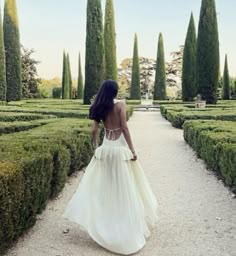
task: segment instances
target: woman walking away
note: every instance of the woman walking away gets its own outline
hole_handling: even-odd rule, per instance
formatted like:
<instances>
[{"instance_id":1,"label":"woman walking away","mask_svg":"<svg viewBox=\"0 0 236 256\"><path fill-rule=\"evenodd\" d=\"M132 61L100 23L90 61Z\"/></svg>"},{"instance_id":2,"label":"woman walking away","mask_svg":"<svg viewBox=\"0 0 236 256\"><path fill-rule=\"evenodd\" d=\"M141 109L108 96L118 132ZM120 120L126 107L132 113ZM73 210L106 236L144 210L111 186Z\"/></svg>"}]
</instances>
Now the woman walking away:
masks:
<instances>
[{"instance_id":1,"label":"woman walking away","mask_svg":"<svg viewBox=\"0 0 236 256\"><path fill-rule=\"evenodd\" d=\"M153 225L158 218L156 213L157 209L157 201L150 187L143 170L137 158L126 120L126 111L124 102L116 100L118 90L118 86L116 82L112 80L106 80L102 84L90 109L90 119L94 120L93 125L93 141L95 148L94 155L86 169L85 173L77 190L65 210L64 217L81 225L98 244L111 251L120 254L127 255L135 253L144 247L147 238L150 234L147 224ZM104 138L101 146L98 146L98 130L101 123L104 125Z\"/></svg>"}]
</instances>

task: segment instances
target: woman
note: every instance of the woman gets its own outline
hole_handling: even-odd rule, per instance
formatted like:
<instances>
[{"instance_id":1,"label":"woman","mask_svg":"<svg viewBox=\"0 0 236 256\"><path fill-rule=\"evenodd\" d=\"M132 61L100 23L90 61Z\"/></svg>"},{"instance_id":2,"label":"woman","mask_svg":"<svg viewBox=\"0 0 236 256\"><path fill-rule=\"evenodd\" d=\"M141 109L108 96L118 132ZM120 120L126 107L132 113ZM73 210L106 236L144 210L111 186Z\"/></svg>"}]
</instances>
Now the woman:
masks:
<instances>
[{"instance_id":1,"label":"woman","mask_svg":"<svg viewBox=\"0 0 236 256\"><path fill-rule=\"evenodd\" d=\"M99 244L103 247L113 252L125 255L129 255L138 251L145 245L146 239L150 233L146 221L149 220L152 225L157 219L156 211L157 207L157 203L148 183L141 166L137 160L137 155L133 146L126 120L126 115L125 104L121 101L117 101L118 86L116 82L112 80L106 80L101 86L93 104L90 109L90 118L94 120L93 127L93 142L96 149L93 157L87 168L82 180L76 192L69 203L64 214L64 217L79 224L86 229L90 236ZM98 147L98 129L101 122L104 126L104 137L102 145Z\"/></svg>"}]
</instances>

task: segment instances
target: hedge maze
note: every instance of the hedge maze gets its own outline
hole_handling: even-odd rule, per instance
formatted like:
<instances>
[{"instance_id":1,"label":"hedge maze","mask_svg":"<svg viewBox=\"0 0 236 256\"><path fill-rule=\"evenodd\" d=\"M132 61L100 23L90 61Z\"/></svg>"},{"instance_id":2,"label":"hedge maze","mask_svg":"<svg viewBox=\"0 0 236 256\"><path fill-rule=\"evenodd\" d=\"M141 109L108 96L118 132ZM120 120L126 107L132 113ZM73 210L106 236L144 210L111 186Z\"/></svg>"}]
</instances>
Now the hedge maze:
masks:
<instances>
[{"instance_id":1,"label":"hedge maze","mask_svg":"<svg viewBox=\"0 0 236 256\"><path fill-rule=\"evenodd\" d=\"M165 105L165 103L161 104L161 113L167 120L171 122L174 127L184 129L184 137L186 141L196 152L199 157L203 159L209 168L216 172L217 175L234 191L236 187L236 101L221 101L216 105L211 105L203 109L195 109L193 104L171 104Z\"/></svg>"}]
</instances>

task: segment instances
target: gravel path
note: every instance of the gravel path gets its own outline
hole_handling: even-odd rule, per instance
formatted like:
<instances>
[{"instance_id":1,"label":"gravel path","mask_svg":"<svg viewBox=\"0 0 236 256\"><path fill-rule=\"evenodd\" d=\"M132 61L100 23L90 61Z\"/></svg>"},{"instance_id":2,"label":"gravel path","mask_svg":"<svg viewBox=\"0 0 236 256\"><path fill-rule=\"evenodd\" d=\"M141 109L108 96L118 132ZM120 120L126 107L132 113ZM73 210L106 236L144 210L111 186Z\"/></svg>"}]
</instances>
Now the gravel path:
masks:
<instances>
[{"instance_id":1,"label":"gravel path","mask_svg":"<svg viewBox=\"0 0 236 256\"><path fill-rule=\"evenodd\" d=\"M194 153L183 139L182 131L174 128L156 112L135 112L129 123L129 125L139 158L159 202L159 221L145 247L136 255L149 256L236 256L236 201L228 190L214 175L211 171L206 170L204 163L196 157ZM7 256L98 256L115 255L98 246L85 232L79 230L77 225L64 220L61 216L67 203L75 191L82 177L82 173L70 179L63 192L57 199L49 203L47 208L39 218L35 226L19 240L17 244L8 252ZM68 234L62 232L69 228Z\"/></svg>"}]
</instances>

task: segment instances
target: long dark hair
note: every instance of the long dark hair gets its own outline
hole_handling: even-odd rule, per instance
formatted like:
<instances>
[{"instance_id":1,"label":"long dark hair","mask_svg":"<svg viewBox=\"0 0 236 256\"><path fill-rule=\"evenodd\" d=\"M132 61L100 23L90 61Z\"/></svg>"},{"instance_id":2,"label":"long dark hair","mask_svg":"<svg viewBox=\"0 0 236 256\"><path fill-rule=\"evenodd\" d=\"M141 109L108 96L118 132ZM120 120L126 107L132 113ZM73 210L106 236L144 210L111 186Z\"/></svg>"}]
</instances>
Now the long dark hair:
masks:
<instances>
[{"instance_id":1,"label":"long dark hair","mask_svg":"<svg viewBox=\"0 0 236 256\"><path fill-rule=\"evenodd\" d=\"M112 80L105 80L102 85L101 85L94 101L94 102L90 108L89 113L89 118L98 122L103 121L105 121L108 114L113 108L114 104L114 99L117 95L118 91L118 85L116 81Z\"/></svg>"}]
</instances>

